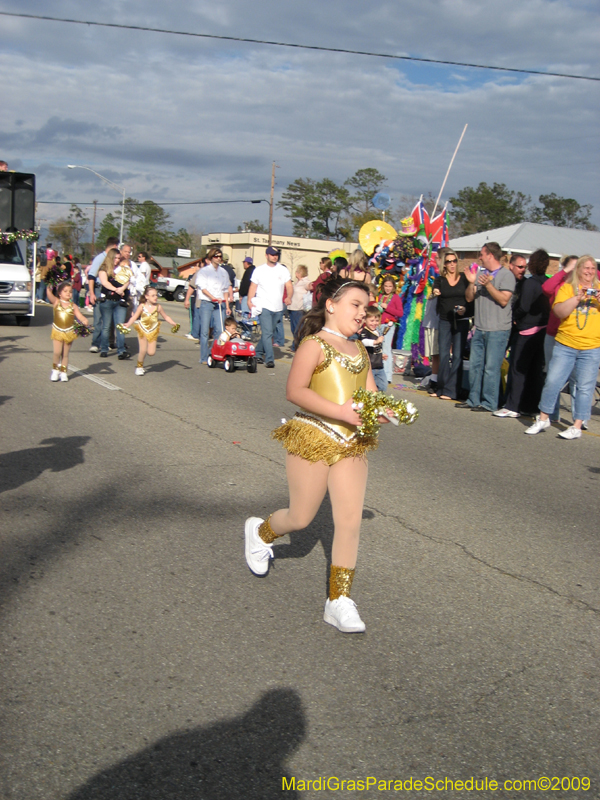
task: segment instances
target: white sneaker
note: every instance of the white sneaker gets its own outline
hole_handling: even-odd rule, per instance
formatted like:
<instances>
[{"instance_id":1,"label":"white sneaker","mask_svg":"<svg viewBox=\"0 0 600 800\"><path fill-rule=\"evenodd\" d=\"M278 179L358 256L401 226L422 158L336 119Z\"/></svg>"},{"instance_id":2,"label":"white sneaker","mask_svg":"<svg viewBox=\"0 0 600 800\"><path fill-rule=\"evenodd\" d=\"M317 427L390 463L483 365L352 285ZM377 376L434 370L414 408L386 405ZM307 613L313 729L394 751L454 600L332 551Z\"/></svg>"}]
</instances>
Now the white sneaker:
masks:
<instances>
[{"instance_id":1,"label":"white sneaker","mask_svg":"<svg viewBox=\"0 0 600 800\"><path fill-rule=\"evenodd\" d=\"M355 603L348 597L342 596L333 601L329 600L326 601L323 620L332 625L342 632L347 633L357 633L364 632L366 626L360 617Z\"/></svg>"},{"instance_id":2,"label":"white sneaker","mask_svg":"<svg viewBox=\"0 0 600 800\"><path fill-rule=\"evenodd\" d=\"M542 431L548 429L551 425L550 420L541 420L537 415L535 423L525 430L524 433L532 435L537 434Z\"/></svg>"},{"instance_id":3,"label":"white sneaker","mask_svg":"<svg viewBox=\"0 0 600 800\"><path fill-rule=\"evenodd\" d=\"M575 427L576 426L572 426L561 432L557 435L561 438L566 439L576 439L581 438L582 434L581 430Z\"/></svg>"},{"instance_id":4,"label":"white sneaker","mask_svg":"<svg viewBox=\"0 0 600 800\"><path fill-rule=\"evenodd\" d=\"M91 346L89 349L89 352L96 353L100 352L99 351L99 347L95 346Z\"/></svg>"},{"instance_id":5,"label":"white sneaker","mask_svg":"<svg viewBox=\"0 0 600 800\"><path fill-rule=\"evenodd\" d=\"M135 375L138 376L143 376L145 373L145 369L141 367L136 367L135 371Z\"/></svg>"},{"instance_id":6,"label":"white sneaker","mask_svg":"<svg viewBox=\"0 0 600 800\"><path fill-rule=\"evenodd\" d=\"M55 382L59 381L60 377L60 371L56 369L52 369L50 379L51 381Z\"/></svg>"},{"instance_id":7,"label":"white sneaker","mask_svg":"<svg viewBox=\"0 0 600 800\"><path fill-rule=\"evenodd\" d=\"M503 408L492 412L492 416L503 418L516 418L520 417L520 414L507 408Z\"/></svg>"},{"instance_id":8,"label":"white sneaker","mask_svg":"<svg viewBox=\"0 0 600 800\"><path fill-rule=\"evenodd\" d=\"M67 373L63 371L61 371L60 374L60 381L63 382L68 382L69 379Z\"/></svg>"},{"instance_id":9,"label":"white sneaker","mask_svg":"<svg viewBox=\"0 0 600 800\"><path fill-rule=\"evenodd\" d=\"M246 519L245 528L245 555L248 566L253 573L259 575L264 575L268 572L270 559L273 558L273 552L272 545L264 542L260 537L258 533L258 529L264 520L260 518L253 517Z\"/></svg>"}]
</instances>

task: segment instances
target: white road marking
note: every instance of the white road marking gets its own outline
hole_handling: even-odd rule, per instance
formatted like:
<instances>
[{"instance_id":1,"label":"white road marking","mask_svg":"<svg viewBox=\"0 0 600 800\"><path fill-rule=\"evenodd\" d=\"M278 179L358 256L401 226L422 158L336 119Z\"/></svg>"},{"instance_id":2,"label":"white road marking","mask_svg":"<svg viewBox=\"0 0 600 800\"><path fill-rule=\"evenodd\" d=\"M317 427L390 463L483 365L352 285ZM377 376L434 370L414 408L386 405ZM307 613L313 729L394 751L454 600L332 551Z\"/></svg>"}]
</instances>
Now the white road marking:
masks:
<instances>
[{"instance_id":1,"label":"white road marking","mask_svg":"<svg viewBox=\"0 0 600 800\"><path fill-rule=\"evenodd\" d=\"M68 369L73 372L96 383L106 389L114 391L114 390L121 391L121 387L119 387L104 380L103 379L93 375L91 375L70 365L69 364Z\"/></svg>"}]
</instances>

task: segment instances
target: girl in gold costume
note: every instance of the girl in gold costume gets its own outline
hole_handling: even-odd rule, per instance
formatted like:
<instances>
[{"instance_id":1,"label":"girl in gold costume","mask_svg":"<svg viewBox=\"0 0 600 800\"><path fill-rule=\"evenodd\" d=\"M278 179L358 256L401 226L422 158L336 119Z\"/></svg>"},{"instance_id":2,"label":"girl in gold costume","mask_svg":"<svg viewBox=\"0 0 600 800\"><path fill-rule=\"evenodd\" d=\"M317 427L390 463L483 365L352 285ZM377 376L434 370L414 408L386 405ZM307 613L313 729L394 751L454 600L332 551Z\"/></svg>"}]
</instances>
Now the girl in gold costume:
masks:
<instances>
[{"instance_id":1,"label":"girl in gold costume","mask_svg":"<svg viewBox=\"0 0 600 800\"><path fill-rule=\"evenodd\" d=\"M68 382L67 372L69 351L72 343L79 335L75 327L76 318L82 325L87 326L87 321L79 309L72 301L72 286L70 282L64 281L58 285L55 295L50 285L47 289L47 296L54 307L51 337L53 344L53 365L50 378L53 382L59 381Z\"/></svg>"},{"instance_id":2,"label":"girl in gold costume","mask_svg":"<svg viewBox=\"0 0 600 800\"><path fill-rule=\"evenodd\" d=\"M361 329L369 299L368 287L362 282L334 278L324 283L317 306L305 315L296 334L296 351L287 384L287 399L300 407L301 411L271 434L287 449L286 466L289 489L289 507L274 512L267 520L251 516L245 523L245 553L248 566L255 574L266 575L273 554L272 543L278 537L307 527L314 518L328 490L335 523L328 597L323 619L345 633L363 632L365 627L349 594L355 570L368 469L366 453L377 446L377 437L357 437L356 428L362 423L352 401L353 392L360 387L377 392L367 353L362 343L350 339Z\"/></svg>"},{"instance_id":3,"label":"girl in gold costume","mask_svg":"<svg viewBox=\"0 0 600 800\"><path fill-rule=\"evenodd\" d=\"M144 362L146 355L151 356L155 355L160 328L159 315L175 329L180 328L164 311L158 301L158 294L155 288L147 287L141 297L139 304L130 319L123 327L130 328L133 322L138 335L139 349L138 360L135 375L140 376L145 375Z\"/></svg>"}]
</instances>

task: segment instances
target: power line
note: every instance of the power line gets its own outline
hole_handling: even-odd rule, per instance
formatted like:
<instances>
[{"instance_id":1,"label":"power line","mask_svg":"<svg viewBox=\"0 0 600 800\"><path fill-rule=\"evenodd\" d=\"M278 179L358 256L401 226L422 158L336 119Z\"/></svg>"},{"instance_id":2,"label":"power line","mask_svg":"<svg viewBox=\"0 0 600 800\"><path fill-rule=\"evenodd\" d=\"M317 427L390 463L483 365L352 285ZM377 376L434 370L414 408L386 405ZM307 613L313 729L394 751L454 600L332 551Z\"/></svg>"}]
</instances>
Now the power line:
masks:
<instances>
[{"instance_id":1,"label":"power line","mask_svg":"<svg viewBox=\"0 0 600 800\"><path fill-rule=\"evenodd\" d=\"M175 201L159 202L150 200L140 201L135 201L136 205L143 205L144 202L150 202L160 206L187 205L221 204L244 203L257 204L261 202L268 202L261 200L249 200L231 200L209 201ZM73 205L81 206L90 202L88 201L52 201L36 200L37 203L44 204ZM121 207L122 202L102 202L102 206L116 206Z\"/></svg>"},{"instance_id":2,"label":"power line","mask_svg":"<svg viewBox=\"0 0 600 800\"><path fill-rule=\"evenodd\" d=\"M0 15L28 19L128 30L160 33L181 36L274 46L326 52L347 54L423 63L516 73L566 78L600 82L600 77L579 75L511 67L505 67L409 56L320 46L276 41L174 30L141 26L53 17L48 16L0 11Z\"/></svg>"}]
</instances>

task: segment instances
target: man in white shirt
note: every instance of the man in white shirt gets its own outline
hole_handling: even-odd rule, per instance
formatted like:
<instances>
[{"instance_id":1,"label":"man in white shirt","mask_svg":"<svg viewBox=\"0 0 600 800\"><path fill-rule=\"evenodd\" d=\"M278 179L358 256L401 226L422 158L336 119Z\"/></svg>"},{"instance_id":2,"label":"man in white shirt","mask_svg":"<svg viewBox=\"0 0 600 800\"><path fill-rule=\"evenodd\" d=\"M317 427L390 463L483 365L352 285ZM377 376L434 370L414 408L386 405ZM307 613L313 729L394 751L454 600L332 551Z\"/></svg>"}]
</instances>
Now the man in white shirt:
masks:
<instances>
[{"instance_id":1,"label":"man in white shirt","mask_svg":"<svg viewBox=\"0 0 600 800\"><path fill-rule=\"evenodd\" d=\"M274 368L273 337L277 324L282 322L283 312L283 294L285 288L286 296L286 306L291 303L293 288L290 274L287 268L279 263L280 251L270 245L266 250L266 263L256 267L251 277L248 295L248 306L250 310L256 309L259 315L262 337L256 348L256 354L259 359L263 359L267 368Z\"/></svg>"},{"instance_id":2,"label":"man in white shirt","mask_svg":"<svg viewBox=\"0 0 600 800\"><path fill-rule=\"evenodd\" d=\"M151 267L148 261L148 254L144 251L139 251L137 258L137 262L132 262L134 269L135 277L133 282L132 280L131 294L134 310L139 305L139 301L145 289L150 282L151 272Z\"/></svg>"},{"instance_id":3,"label":"man in white shirt","mask_svg":"<svg viewBox=\"0 0 600 800\"><path fill-rule=\"evenodd\" d=\"M229 315L229 304L233 302L233 295L229 275L221 265L222 257L222 251L218 248L211 248L207 254L210 263L198 271L196 277L196 285L199 299L200 327L200 363L206 365L209 353L208 344L209 333L211 326L216 338L223 332L223 317ZM223 314L223 306L225 306L225 314Z\"/></svg>"}]
</instances>

